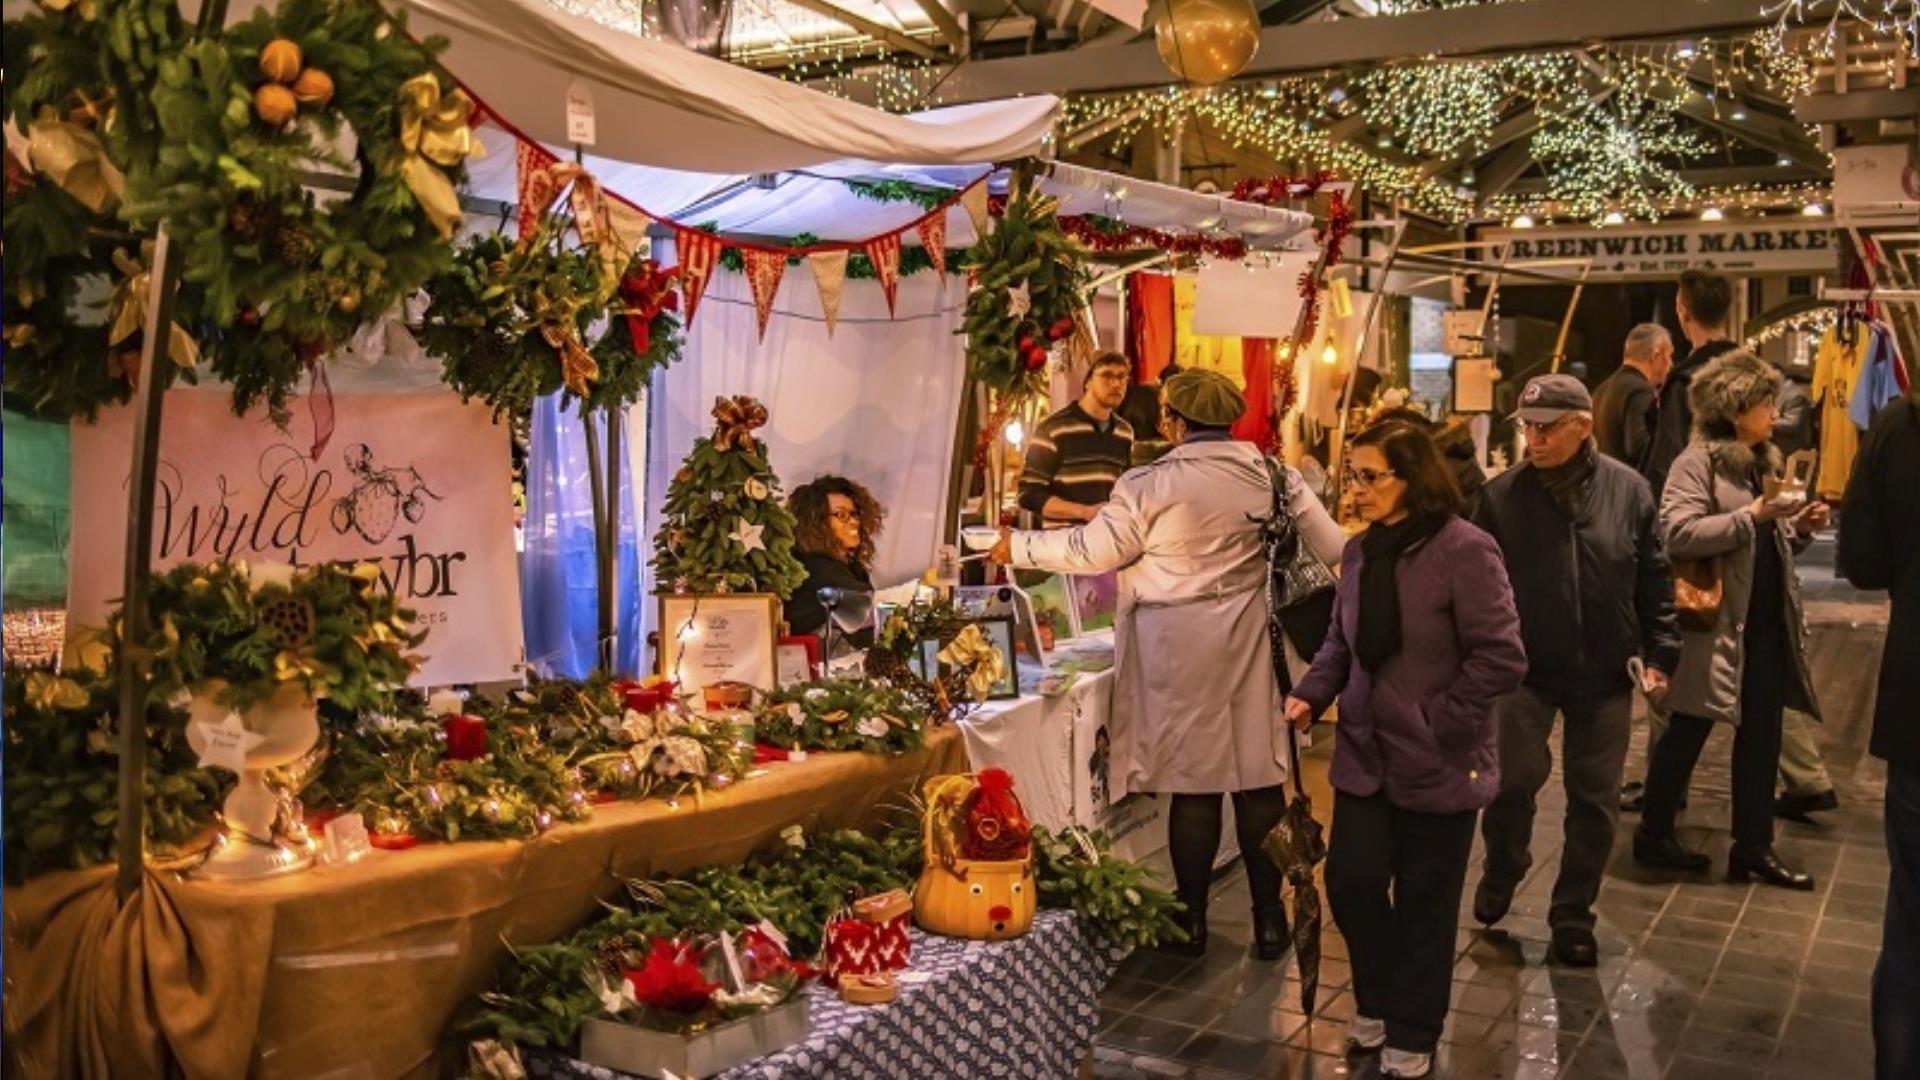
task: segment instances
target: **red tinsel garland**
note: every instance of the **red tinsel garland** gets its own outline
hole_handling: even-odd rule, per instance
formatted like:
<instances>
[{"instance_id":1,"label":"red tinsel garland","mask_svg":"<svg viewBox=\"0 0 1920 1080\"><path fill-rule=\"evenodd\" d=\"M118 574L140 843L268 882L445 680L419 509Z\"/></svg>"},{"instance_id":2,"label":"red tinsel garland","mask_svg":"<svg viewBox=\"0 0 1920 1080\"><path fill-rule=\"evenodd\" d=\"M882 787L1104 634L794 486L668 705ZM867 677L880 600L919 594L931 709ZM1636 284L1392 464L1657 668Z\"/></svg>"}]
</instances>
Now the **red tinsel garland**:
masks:
<instances>
[{"instance_id":1,"label":"red tinsel garland","mask_svg":"<svg viewBox=\"0 0 1920 1080\"><path fill-rule=\"evenodd\" d=\"M1244 240L1236 236L1208 236L1191 233L1173 233L1162 230L1123 224L1116 228L1109 220L1090 215L1064 215L1057 218L1063 230L1091 252L1108 253L1153 249L1178 254L1204 254L1220 258L1237 259L1244 257L1248 250ZM989 212L996 217L1004 216L1005 195L995 195L989 199Z\"/></svg>"},{"instance_id":2,"label":"red tinsel garland","mask_svg":"<svg viewBox=\"0 0 1920 1080\"><path fill-rule=\"evenodd\" d=\"M1277 390L1274 405L1275 416L1283 416L1291 409L1296 392L1291 373L1297 354L1312 341L1319 319L1321 271L1339 261L1345 239L1351 233L1356 211L1343 191L1328 192L1328 216L1315 227L1315 240L1325 253L1317 264L1300 275L1299 288L1304 304L1295 335L1273 360ZM1236 184L1230 196L1234 200L1268 206L1310 199L1336 180L1332 171L1322 170L1305 177L1279 176L1243 179Z\"/></svg>"}]
</instances>

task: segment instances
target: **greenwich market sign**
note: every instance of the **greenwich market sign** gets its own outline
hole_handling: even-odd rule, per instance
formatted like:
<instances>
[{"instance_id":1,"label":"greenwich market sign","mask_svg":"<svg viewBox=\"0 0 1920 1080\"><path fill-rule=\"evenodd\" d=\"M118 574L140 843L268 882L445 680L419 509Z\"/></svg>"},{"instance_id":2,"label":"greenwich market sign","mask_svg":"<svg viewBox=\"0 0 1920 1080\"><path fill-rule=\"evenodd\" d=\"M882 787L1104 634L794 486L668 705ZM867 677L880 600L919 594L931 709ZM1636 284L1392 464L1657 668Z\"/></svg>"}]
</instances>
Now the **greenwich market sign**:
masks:
<instances>
[{"instance_id":1,"label":"greenwich market sign","mask_svg":"<svg viewBox=\"0 0 1920 1080\"><path fill-rule=\"evenodd\" d=\"M1731 274L1803 274L1827 272L1837 268L1837 235L1831 225L1820 219L1797 218L1791 220L1696 223L1640 227L1583 227L1560 229L1489 229L1480 234L1483 240L1510 242L1509 261L1591 258L1590 280L1624 280L1675 277L1686 269L1714 270ZM1529 284L1515 279L1510 285Z\"/></svg>"}]
</instances>

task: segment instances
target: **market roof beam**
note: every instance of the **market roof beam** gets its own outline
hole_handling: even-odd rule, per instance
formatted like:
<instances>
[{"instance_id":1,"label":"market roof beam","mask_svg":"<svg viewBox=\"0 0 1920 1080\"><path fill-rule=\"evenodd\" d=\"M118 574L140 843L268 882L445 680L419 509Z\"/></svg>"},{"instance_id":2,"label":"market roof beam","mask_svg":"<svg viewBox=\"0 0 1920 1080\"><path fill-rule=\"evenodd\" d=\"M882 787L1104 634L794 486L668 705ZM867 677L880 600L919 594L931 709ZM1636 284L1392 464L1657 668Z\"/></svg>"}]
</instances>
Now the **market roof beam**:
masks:
<instances>
[{"instance_id":1,"label":"market roof beam","mask_svg":"<svg viewBox=\"0 0 1920 1080\"><path fill-rule=\"evenodd\" d=\"M935 59L940 55L933 47L911 36L862 16L846 10L824 0L787 0L792 4L836 20L893 48L912 53L925 59Z\"/></svg>"},{"instance_id":2,"label":"market roof beam","mask_svg":"<svg viewBox=\"0 0 1920 1080\"><path fill-rule=\"evenodd\" d=\"M1599 41L1667 39L1756 28L1767 23L1756 0L1609 0L1522 0L1490 10L1482 6L1420 11L1399 15L1312 22L1271 27L1261 32L1259 51L1241 75L1251 77L1307 73L1430 55L1462 58L1581 46ZM944 105L1023 94L1091 92L1165 85L1172 79L1151 41L1085 53L1078 51L965 63L951 74L940 98Z\"/></svg>"},{"instance_id":3,"label":"market roof beam","mask_svg":"<svg viewBox=\"0 0 1920 1080\"><path fill-rule=\"evenodd\" d=\"M967 35L957 18L944 4L941 0L914 0L930 21L937 27L948 44L950 50L957 56L965 56L969 50Z\"/></svg>"},{"instance_id":4,"label":"market roof beam","mask_svg":"<svg viewBox=\"0 0 1920 1080\"><path fill-rule=\"evenodd\" d=\"M1908 120L1920 115L1920 87L1907 87L1900 89L1853 90L1844 93L1820 93L1801 96L1793 102L1793 117L1802 123L1822 124L1881 119Z\"/></svg>"},{"instance_id":5,"label":"market roof beam","mask_svg":"<svg viewBox=\"0 0 1920 1080\"><path fill-rule=\"evenodd\" d=\"M1719 113L1710 101L1694 93L1679 104L1678 111L1701 124L1784 157L1806 168L1823 170L1829 168L1828 156L1815 145L1807 141L1793 122L1774 120L1752 109L1747 110L1746 119L1737 121Z\"/></svg>"}]
</instances>

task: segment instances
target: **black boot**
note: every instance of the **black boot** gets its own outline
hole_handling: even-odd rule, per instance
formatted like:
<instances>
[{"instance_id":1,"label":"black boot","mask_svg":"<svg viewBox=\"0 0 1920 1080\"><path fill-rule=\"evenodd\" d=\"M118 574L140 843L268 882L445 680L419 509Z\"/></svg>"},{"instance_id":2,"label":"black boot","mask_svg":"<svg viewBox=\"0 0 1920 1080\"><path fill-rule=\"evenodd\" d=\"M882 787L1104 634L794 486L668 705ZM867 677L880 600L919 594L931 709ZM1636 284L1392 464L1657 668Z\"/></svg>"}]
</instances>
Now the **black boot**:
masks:
<instances>
[{"instance_id":1,"label":"black boot","mask_svg":"<svg viewBox=\"0 0 1920 1080\"><path fill-rule=\"evenodd\" d=\"M1287 949L1290 939L1289 926L1285 908L1279 904L1271 907L1254 907L1253 912L1253 948L1256 959L1263 961L1272 961L1280 959Z\"/></svg>"},{"instance_id":2,"label":"black boot","mask_svg":"<svg viewBox=\"0 0 1920 1080\"><path fill-rule=\"evenodd\" d=\"M1815 887L1815 882L1811 875L1793 869L1783 864L1773 849L1747 850L1737 845L1730 850L1727 877L1729 881L1744 884L1751 879L1783 888L1811 892Z\"/></svg>"},{"instance_id":3,"label":"black boot","mask_svg":"<svg viewBox=\"0 0 1920 1080\"><path fill-rule=\"evenodd\" d=\"M1184 957L1201 957L1206 953L1208 936L1205 898L1198 900L1183 900L1186 909L1174 916L1175 922L1188 935L1185 942L1163 942L1160 946L1160 951Z\"/></svg>"},{"instance_id":4,"label":"black boot","mask_svg":"<svg viewBox=\"0 0 1920 1080\"><path fill-rule=\"evenodd\" d=\"M1635 830L1633 841L1633 856L1636 862L1659 869L1693 872L1709 869L1711 863L1710 857L1684 848L1672 834L1658 835L1651 833L1643 826Z\"/></svg>"},{"instance_id":5,"label":"black boot","mask_svg":"<svg viewBox=\"0 0 1920 1080\"><path fill-rule=\"evenodd\" d=\"M1774 812L1776 817L1804 824L1815 824L1812 813L1837 809L1839 804L1836 791L1829 789L1818 793L1806 794L1783 793L1776 799Z\"/></svg>"}]
</instances>

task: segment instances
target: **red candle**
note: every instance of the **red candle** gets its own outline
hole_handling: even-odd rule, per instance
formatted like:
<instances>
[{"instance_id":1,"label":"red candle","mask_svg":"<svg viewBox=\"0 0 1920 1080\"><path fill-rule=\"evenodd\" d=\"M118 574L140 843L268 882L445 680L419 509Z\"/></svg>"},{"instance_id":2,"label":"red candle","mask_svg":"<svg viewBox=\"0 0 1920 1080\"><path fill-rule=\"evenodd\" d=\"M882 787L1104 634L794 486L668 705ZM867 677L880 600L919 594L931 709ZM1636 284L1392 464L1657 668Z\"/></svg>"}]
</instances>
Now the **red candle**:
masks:
<instances>
[{"instance_id":1,"label":"red candle","mask_svg":"<svg viewBox=\"0 0 1920 1080\"><path fill-rule=\"evenodd\" d=\"M447 742L446 756L451 760L466 761L478 759L487 753L487 733L485 721L475 715L449 714L444 719Z\"/></svg>"}]
</instances>

